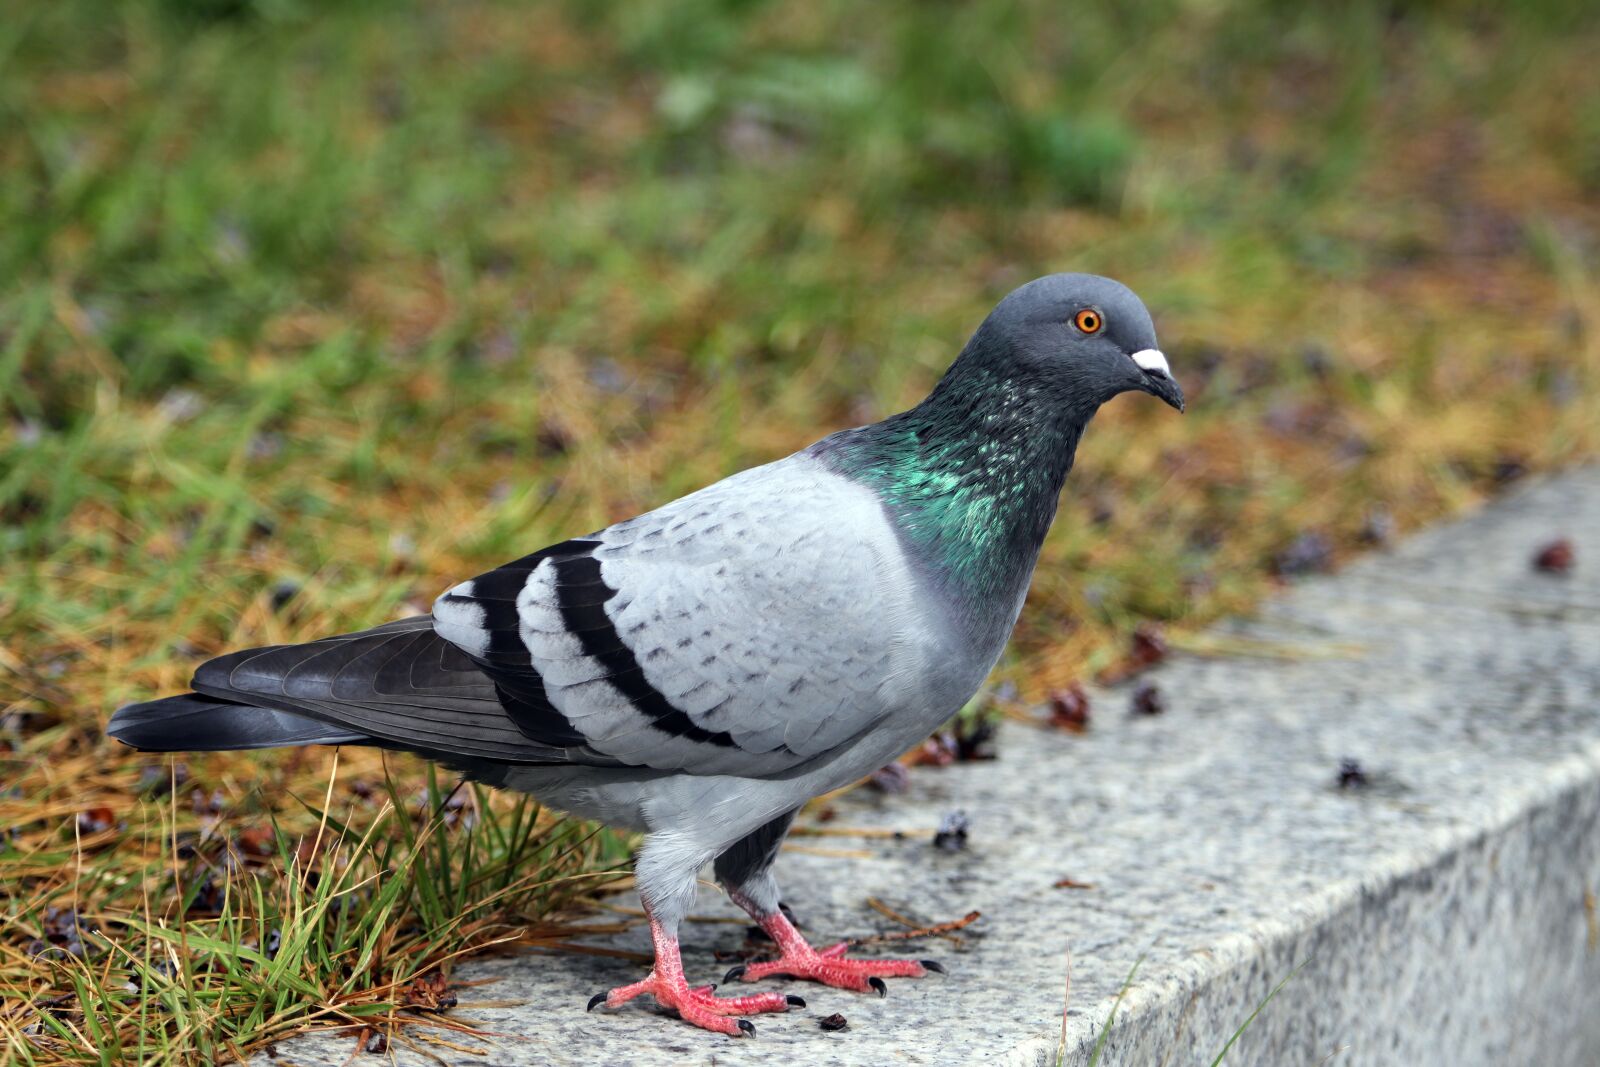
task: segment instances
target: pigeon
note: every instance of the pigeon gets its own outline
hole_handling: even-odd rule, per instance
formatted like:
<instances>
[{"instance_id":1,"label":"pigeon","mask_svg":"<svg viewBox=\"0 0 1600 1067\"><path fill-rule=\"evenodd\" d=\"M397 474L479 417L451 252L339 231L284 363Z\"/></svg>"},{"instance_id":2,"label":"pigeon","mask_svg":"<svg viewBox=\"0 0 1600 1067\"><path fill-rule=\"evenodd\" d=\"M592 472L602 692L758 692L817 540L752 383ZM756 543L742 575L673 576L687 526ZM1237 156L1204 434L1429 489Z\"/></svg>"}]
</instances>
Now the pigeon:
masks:
<instances>
[{"instance_id":1,"label":"pigeon","mask_svg":"<svg viewBox=\"0 0 1600 1067\"><path fill-rule=\"evenodd\" d=\"M914 747L973 698L1010 639L1079 441L1099 406L1125 391L1145 392L1181 411L1185 405L1142 301L1120 282L1087 274L1053 274L1021 285L992 310L924 401L877 423L837 432L786 458L745 470L642 515L543 549L447 589L427 614L307 643L240 650L200 665L188 693L124 707L113 714L107 733L138 750L193 751L315 745L365 745L416 752L483 784L530 794L553 808L645 835L634 866L654 945L654 965L645 979L595 996L588 1010L648 994L689 1024L736 1037L755 1033L748 1015L805 1006L800 997L772 991L718 997L715 985L688 985L677 938L704 866L774 942L778 958L733 968L723 982L785 976L882 996L886 979L944 970L934 961L849 958L844 943L815 949L780 908L773 861L799 809L810 799L856 781Z\"/></svg>"}]
</instances>

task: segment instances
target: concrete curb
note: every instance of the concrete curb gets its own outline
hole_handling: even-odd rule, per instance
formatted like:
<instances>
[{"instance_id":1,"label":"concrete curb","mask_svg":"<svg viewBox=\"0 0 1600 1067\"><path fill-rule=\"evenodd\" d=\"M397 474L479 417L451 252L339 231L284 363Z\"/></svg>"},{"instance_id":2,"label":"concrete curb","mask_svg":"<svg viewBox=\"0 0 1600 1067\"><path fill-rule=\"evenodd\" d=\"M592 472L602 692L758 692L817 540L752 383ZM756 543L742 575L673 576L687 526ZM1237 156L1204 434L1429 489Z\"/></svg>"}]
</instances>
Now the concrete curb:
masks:
<instances>
[{"instance_id":1,"label":"concrete curb","mask_svg":"<svg viewBox=\"0 0 1600 1067\"><path fill-rule=\"evenodd\" d=\"M522 956L464 966L462 978L499 978L489 994L520 1006L457 1012L504 1037L461 1064L833 1064L940 1063L1087 1064L1131 965L1143 958L1097 1062L1112 1065L1206 1065L1277 984L1294 975L1227 1053L1228 1065L1600 1063L1600 534L1600 468L1585 468L1523 488L1476 514L1277 597L1258 617L1217 628L1213 644L1246 655L1177 657L1151 674L1170 706L1160 717L1128 716L1126 692L1094 692L1095 723L1082 737L1009 725L997 761L917 771L903 797L858 791L836 803L835 827L929 830L953 807L971 815L973 838L964 853L935 852L924 839L799 839L778 866L788 901L818 938L888 926L864 901L877 896L905 913L936 920L982 910L961 947L918 945L950 966L951 977L895 982L884 1001L801 984L809 1009L758 1020L759 1038L738 1043L663 1021L643 1006L585 1015L588 994L633 978L637 965L595 958ZM685 960L693 979L721 977L711 951L740 943L738 927L702 924L685 932ZM342 1063L351 1053L349 1038L285 1042L275 1063ZM1533 573L1530 557L1557 534L1575 541L1578 566L1564 577ZM1360 760L1367 784L1341 789L1336 772L1342 757ZM1065 1045L1060 1044L1066 951L1074 957ZM700 900L706 915L738 914L708 889ZM839 1011L851 1030L824 1034L816 1018ZM398 1049L400 1064L438 1061ZM1065 875L1095 888L1054 889ZM615 943L643 949L642 930Z\"/></svg>"}]
</instances>

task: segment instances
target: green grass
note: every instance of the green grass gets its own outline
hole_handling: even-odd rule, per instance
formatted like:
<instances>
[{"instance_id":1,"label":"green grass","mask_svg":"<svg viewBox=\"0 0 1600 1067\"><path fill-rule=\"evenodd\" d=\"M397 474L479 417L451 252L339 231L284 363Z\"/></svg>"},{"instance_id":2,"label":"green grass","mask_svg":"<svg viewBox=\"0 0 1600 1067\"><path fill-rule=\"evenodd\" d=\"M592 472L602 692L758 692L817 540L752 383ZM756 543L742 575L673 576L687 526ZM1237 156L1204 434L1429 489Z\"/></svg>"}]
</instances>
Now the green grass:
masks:
<instances>
[{"instance_id":1,"label":"green grass","mask_svg":"<svg viewBox=\"0 0 1600 1067\"><path fill-rule=\"evenodd\" d=\"M151 994L125 999L108 982L170 940L122 924L68 968L27 952L48 906L130 918L149 906L167 927L232 943L247 913L179 909L161 825L139 782L166 765L104 742L103 722L119 702L181 688L196 660L225 649L358 628L421 609L448 583L918 400L999 295L1044 271L1080 268L1123 278L1145 296L1192 407L1185 418L1133 397L1109 405L1087 437L1002 676L1031 698L1105 666L1138 621L1191 629L1255 602L1310 533L1336 564L1388 520L1401 531L1473 505L1513 477L1594 454L1600 379L1597 21L1579 5L1355 4L1324 13L1276 3L1008 4L538 3L262 0L20 0L0 20L0 820L0 993L56 998L101 1035L158 1042L174 1063L263 1040L283 985L242 1016L211 1009L191 1027ZM290 798L323 794L328 755L305 752L189 758L177 833L216 827L193 863L220 862L244 828L275 818L288 840L316 833L318 818ZM347 751L333 809L357 819L337 840L376 878L401 820L351 790L388 773L377 754ZM316 895L289 863L262 862L228 874L232 902L310 915ZM6 1023L34 1058L92 1061L93 1035L20 1038L37 1013ZM299 976L352 1005L362 992L308 946ZM220 959L196 972L195 940L167 955L215 992L247 968ZM520 898L516 923L544 923L571 896L535 890ZM76 847L79 818L105 807L116 825ZM403 796L426 780L415 762L390 760ZM455 932L392 973L468 942ZM529 849L571 833L544 816Z\"/></svg>"},{"instance_id":2,"label":"green grass","mask_svg":"<svg viewBox=\"0 0 1600 1067\"><path fill-rule=\"evenodd\" d=\"M1276 984L1230 1036L1216 1056L1211 1062L1210 1067L1220 1067L1226 1057L1227 1053L1267 1006L1282 990L1310 961L1309 956Z\"/></svg>"},{"instance_id":3,"label":"green grass","mask_svg":"<svg viewBox=\"0 0 1600 1067\"><path fill-rule=\"evenodd\" d=\"M29 961L24 986L0 1013L0 1040L8 1063L217 1062L314 1025L366 1025L375 1029L464 1028L439 1017L444 970L457 957L508 943L562 942L574 929L542 919L614 876L619 855L614 840L573 822L553 820L526 798L494 805L483 790L445 792L431 773L424 793L407 797L393 779L331 814L336 775L329 777L321 802L301 805L313 822L301 836L285 832L269 811L247 821L216 818L192 828L172 791L167 808L150 800L139 806L131 826L105 826L51 848L34 849L9 875L31 891L11 900L6 931Z\"/></svg>"},{"instance_id":4,"label":"green grass","mask_svg":"<svg viewBox=\"0 0 1600 1067\"><path fill-rule=\"evenodd\" d=\"M1096 1067L1102 1055L1119 1010L1145 958L1142 954L1134 963L1119 989L1093 1046L1087 1067ZM1062 1058L1058 1054L1058 1066Z\"/></svg>"}]
</instances>

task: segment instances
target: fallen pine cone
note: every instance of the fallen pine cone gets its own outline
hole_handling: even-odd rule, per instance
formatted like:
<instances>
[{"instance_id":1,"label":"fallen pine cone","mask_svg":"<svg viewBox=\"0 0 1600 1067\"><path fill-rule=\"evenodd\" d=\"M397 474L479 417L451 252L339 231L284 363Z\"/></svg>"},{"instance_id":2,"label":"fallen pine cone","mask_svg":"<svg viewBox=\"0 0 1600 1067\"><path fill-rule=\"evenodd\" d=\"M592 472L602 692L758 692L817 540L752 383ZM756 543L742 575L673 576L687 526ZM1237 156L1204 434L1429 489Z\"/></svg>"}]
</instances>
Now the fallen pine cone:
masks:
<instances>
[{"instance_id":1,"label":"fallen pine cone","mask_svg":"<svg viewBox=\"0 0 1600 1067\"><path fill-rule=\"evenodd\" d=\"M1159 627L1151 623L1140 623L1130 637L1130 645L1127 654L1118 662L1100 672L1097 679L1103 685L1113 685L1132 677L1162 662L1168 655L1168 647Z\"/></svg>"},{"instance_id":2,"label":"fallen pine cone","mask_svg":"<svg viewBox=\"0 0 1600 1067\"><path fill-rule=\"evenodd\" d=\"M1575 550L1571 540L1562 538L1551 542L1542 547L1533 558L1533 566L1541 572L1555 574L1565 574L1571 570L1575 562Z\"/></svg>"},{"instance_id":3,"label":"fallen pine cone","mask_svg":"<svg viewBox=\"0 0 1600 1067\"><path fill-rule=\"evenodd\" d=\"M1055 727L1079 734L1087 730L1091 715L1090 701L1081 684L1074 682L1070 687L1053 691L1049 699L1051 711L1049 722Z\"/></svg>"},{"instance_id":4,"label":"fallen pine cone","mask_svg":"<svg viewBox=\"0 0 1600 1067\"><path fill-rule=\"evenodd\" d=\"M1159 688L1152 683L1145 683L1138 688L1133 695L1131 703L1131 709L1135 714L1150 715L1158 715L1166 710L1166 702Z\"/></svg>"},{"instance_id":5,"label":"fallen pine cone","mask_svg":"<svg viewBox=\"0 0 1600 1067\"><path fill-rule=\"evenodd\" d=\"M422 1011L444 1011L456 1006L459 1000L453 993L449 992L447 980L442 973L435 971L412 980L401 995L401 1007Z\"/></svg>"},{"instance_id":6,"label":"fallen pine cone","mask_svg":"<svg viewBox=\"0 0 1600 1067\"><path fill-rule=\"evenodd\" d=\"M1368 781L1368 777L1360 762L1352 758L1345 758L1340 761L1337 776L1338 786L1342 789L1364 788Z\"/></svg>"}]
</instances>

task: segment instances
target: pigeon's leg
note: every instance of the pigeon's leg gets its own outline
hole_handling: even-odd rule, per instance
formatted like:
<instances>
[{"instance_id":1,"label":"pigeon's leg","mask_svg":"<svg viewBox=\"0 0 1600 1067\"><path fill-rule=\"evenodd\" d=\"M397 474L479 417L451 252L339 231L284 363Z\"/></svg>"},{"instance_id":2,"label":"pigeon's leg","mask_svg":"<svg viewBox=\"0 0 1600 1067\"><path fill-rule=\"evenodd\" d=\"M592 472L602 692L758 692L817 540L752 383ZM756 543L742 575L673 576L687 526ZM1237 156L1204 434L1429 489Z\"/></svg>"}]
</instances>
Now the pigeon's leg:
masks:
<instances>
[{"instance_id":1,"label":"pigeon's leg","mask_svg":"<svg viewBox=\"0 0 1600 1067\"><path fill-rule=\"evenodd\" d=\"M714 985L689 988L683 970L677 934L679 923L693 897L696 871L706 856L696 857L671 843L653 838L647 841L636 865L636 875L651 931L656 960L647 978L595 996L589 1003L590 1010L598 1006L617 1007L642 994L650 994L662 1006L676 1011L683 1020L697 1026L733 1036L753 1035L756 1029L747 1020L731 1017L736 1015L786 1011L791 1006L805 1007L800 997L771 993L719 998L713 995Z\"/></svg>"},{"instance_id":2,"label":"pigeon's leg","mask_svg":"<svg viewBox=\"0 0 1600 1067\"><path fill-rule=\"evenodd\" d=\"M738 965L729 970L723 981L754 981L777 974L812 980L840 988L886 994L885 977L920 977L931 971L943 973L944 967L932 960L860 960L844 958L848 946L844 941L820 950L813 948L780 909L778 889L770 869L795 813L790 813L756 830L719 856L714 869L718 879L728 890L731 898L750 914L777 945L780 954L777 960Z\"/></svg>"}]
</instances>

